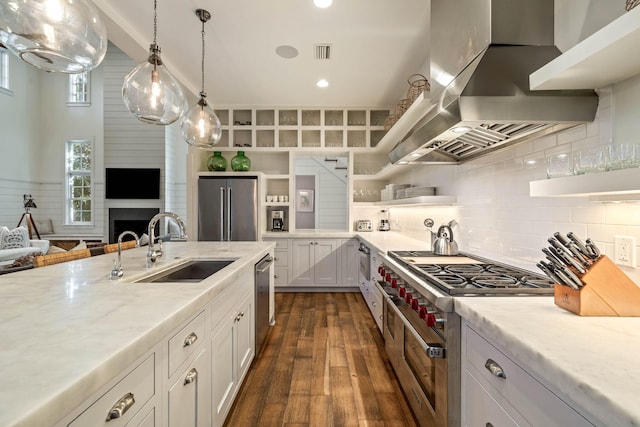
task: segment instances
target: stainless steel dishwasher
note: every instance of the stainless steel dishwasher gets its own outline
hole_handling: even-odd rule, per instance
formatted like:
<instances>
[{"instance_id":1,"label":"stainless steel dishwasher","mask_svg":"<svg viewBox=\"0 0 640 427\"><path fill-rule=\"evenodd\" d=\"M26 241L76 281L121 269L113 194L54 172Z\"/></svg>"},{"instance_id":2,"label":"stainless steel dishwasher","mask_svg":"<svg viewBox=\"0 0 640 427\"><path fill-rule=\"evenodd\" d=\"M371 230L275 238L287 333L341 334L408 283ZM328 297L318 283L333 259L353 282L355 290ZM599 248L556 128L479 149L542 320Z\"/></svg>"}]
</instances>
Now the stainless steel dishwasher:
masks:
<instances>
[{"instance_id":1,"label":"stainless steel dishwasher","mask_svg":"<svg viewBox=\"0 0 640 427\"><path fill-rule=\"evenodd\" d=\"M269 299L271 271L271 266L274 260L270 255L266 255L255 266L255 306L256 314L255 318L256 356L260 354L268 334L270 325L269 312Z\"/></svg>"}]
</instances>

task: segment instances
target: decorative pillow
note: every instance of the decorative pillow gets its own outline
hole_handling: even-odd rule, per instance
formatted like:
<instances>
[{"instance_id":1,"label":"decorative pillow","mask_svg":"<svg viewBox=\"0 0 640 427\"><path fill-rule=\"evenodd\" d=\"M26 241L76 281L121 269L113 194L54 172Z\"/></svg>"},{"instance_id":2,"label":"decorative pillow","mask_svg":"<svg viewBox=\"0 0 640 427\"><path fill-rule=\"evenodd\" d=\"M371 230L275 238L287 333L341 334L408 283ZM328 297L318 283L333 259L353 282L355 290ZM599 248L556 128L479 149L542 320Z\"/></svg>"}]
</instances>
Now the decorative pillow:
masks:
<instances>
[{"instance_id":1,"label":"decorative pillow","mask_svg":"<svg viewBox=\"0 0 640 427\"><path fill-rule=\"evenodd\" d=\"M69 250L71 251L76 250L87 249L87 246L85 241L81 241L80 243L71 249Z\"/></svg>"},{"instance_id":2,"label":"decorative pillow","mask_svg":"<svg viewBox=\"0 0 640 427\"><path fill-rule=\"evenodd\" d=\"M8 249L25 248L29 246L29 240L30 242L28 231L26 227L20 227L10 230L6 227L2 227L0 230L0 249Z\"/></svg>"}]
</instances>

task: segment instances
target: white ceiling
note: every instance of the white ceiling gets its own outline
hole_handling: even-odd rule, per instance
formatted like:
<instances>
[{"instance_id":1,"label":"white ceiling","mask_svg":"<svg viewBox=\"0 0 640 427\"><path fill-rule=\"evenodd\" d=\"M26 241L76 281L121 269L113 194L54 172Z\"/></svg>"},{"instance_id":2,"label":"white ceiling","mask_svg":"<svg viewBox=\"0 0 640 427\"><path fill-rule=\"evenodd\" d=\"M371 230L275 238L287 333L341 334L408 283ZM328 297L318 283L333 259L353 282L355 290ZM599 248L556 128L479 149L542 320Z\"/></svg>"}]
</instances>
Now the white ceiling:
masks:
<instances>
[{"instance_id":1,"label":"white ceiling","mask_svg":"<svg viewBox=\"0 0 640 427\"><path fill-rule=\"evenodd\" d=\"M427 73L429 0L334 0L333 5L326 9L316 8L311 0L157 0L158 44L162 50L162 57L170 72L180 80L188 91L197 94L200 90L201 24L195 13L196 8L207 9L213 18L205 24L206 64L205 88L210 102L215 105L280 106L393 106L408 89L407 78L411 73ZM146 57L153 36L153 0L94 0L94 4L103 12L111 40L138 63ZM318 43L332 43L332 58L324 61L314 59L314 45ZM298 49L299 55L292 59L283 59L274 52L279 45L290 45ZM320 89L314 84L321 77L331 82L328 88Z\"/></svg>"}]
</instances>

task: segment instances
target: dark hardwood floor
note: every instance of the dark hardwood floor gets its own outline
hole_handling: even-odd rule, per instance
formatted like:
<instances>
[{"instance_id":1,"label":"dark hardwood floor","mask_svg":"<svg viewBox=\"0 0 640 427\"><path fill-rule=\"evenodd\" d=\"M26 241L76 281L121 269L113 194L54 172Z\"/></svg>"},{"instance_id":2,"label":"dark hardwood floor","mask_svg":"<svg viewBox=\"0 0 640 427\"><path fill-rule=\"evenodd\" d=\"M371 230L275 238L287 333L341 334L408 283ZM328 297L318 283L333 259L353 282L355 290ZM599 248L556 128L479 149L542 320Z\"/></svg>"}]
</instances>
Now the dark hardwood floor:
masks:
<instances>
[{"instance_id":1,"label":"dark hardwood floor","mask_svg":"<svg viewBox=\"0 0 640 427\"><path fill-rule=\"evenodd\" d=\"M225 424L226 427L313 426L417 426L385 353L383 339L360 293L276 293L276 324L272 329L264 351L253 363Z\"/></svg>"}]
</instances>

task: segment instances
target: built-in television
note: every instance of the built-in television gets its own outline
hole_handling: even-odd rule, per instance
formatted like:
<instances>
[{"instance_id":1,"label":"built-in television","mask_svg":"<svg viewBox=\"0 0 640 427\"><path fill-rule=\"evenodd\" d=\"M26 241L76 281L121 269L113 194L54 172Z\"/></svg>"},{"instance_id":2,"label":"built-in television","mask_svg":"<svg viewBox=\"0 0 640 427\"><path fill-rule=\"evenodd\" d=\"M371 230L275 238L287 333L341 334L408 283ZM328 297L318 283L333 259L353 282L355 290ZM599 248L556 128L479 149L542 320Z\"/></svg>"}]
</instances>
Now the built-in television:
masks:
<instances>
[{"instance_id":1,"label":"built-in television","mask_svg":"<svg viewBox=\"0 0 640 427\"><path fill-rule=\"evenodd\" d=\"M160 169L156 168L106 168L105 179L105 195L106 199L160 199Z\"/></svg>"}]
</instances>

